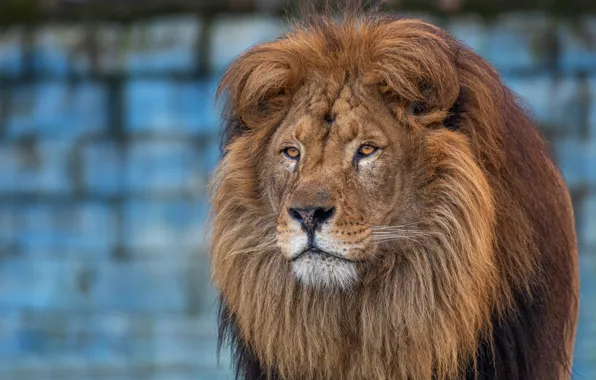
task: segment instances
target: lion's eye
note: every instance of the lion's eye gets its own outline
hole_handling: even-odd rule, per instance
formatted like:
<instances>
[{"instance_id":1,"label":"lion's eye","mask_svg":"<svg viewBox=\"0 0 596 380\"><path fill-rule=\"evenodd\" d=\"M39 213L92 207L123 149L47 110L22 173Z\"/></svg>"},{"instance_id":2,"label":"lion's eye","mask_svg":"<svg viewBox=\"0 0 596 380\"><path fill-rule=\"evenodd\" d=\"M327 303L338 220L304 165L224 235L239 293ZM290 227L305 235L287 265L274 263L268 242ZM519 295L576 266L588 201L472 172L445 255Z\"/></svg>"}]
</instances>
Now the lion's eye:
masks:
<instances>
[{"instance_id":1,"label":"lion's eye","mask_svg":"<svg viewBox=\"0 0 596 380\"><path fill-rule=\"evenodd\" d=\"M357 154L358 157L361 158L370 156L375 153L378 149L378 148L372 145L366 144L364 144L358 149Z\"/></svg>"},{"instance_id":2,"label":"lion's eye","mask_svg":"<svg viewBox=\"0 0 596 380\"><path fill-rule=\"evenodd\" d=\"M284 155L291 159L296 160L300 157L300 152L297 148L293 147L288 147L283 150Z\"/></svg>"}]
</instances>

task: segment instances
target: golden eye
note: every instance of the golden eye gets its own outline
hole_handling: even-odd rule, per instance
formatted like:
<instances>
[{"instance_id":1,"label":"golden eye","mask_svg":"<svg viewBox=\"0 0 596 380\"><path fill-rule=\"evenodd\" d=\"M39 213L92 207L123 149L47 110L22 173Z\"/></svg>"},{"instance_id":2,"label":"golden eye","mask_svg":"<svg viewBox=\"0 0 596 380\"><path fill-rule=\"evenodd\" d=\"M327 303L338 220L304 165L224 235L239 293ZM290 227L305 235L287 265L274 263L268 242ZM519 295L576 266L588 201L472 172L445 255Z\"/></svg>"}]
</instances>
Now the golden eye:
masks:
<instances>
[{"instance_id":1,"label":"golden eye","mask_svg":"<svg viewBox=\"0 0 596 380\"><path fill-rule=\"evenodd\" d=\"M297 159L300 157L300 151L296 148L292 147L288 147L283 150L283 152L288 158L296 160Z\"/></svg>"},{"instance_id":2,"label":"golden eye","mask_svg":"<svg viewBox=\"0 0 596 380\"><path fill-rule=\"evenodd\" d=\"M367 144L363 145L362 145L357 152L359 157L366 157L371 155L376 152L378 148L374 146Z\"/></svg>"}]
</instances>

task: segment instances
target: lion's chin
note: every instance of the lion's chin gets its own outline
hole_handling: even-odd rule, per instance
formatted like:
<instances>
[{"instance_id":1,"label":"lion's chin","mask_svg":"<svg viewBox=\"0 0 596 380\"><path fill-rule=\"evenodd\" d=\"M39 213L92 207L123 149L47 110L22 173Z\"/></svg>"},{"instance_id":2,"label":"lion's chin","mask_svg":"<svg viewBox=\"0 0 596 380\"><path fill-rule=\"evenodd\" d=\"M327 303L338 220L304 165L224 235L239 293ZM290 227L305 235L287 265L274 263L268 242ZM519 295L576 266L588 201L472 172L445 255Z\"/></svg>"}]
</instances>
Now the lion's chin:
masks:
<instances>
[{"instance_id":1,"label":"lion's chin","mask_svg":"<svg viewBox=\"0 0 596 380\"><path fill-rule=\"evenodd\" d=\"M345 260L322 252L309 251L304 253L292 261L292 269L298 280L306 285L321 288L331 288L348 289L354 285L358 279L358 273L356 269L356 263Z\"/></svg>"}]
</instances>

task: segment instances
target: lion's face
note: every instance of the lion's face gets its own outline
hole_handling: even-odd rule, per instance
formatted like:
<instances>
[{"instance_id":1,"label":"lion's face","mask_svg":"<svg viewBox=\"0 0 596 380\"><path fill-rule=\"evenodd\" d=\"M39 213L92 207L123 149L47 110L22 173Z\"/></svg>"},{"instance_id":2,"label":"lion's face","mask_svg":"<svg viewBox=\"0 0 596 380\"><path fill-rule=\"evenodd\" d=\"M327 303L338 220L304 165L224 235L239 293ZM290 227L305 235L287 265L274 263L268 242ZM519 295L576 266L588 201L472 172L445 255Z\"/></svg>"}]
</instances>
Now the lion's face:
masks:
<instances>
[{"instance_id":1,"label":"lion's face","mask_svg":"<svg viewBox=\"0 0 596 380\"><path fill-rule=\"evenodd\" d=\"M408 155L415 154L415 139L408 135L407 127L398 125L384 103L375 94L377 89L357 81L340 83L320 78L304 85L296 94L294 104L284 121L276 130L267 149L263 171L269 185L267 189L269 201L277 213L277 244L285 258L291 262L292 270L299 280L307 284L346 287L357 281L363 263L381 262L383 254L382 243L411 233L416 217L416 198L411 179L412 159Z\"/></svg>"}]
</instances>

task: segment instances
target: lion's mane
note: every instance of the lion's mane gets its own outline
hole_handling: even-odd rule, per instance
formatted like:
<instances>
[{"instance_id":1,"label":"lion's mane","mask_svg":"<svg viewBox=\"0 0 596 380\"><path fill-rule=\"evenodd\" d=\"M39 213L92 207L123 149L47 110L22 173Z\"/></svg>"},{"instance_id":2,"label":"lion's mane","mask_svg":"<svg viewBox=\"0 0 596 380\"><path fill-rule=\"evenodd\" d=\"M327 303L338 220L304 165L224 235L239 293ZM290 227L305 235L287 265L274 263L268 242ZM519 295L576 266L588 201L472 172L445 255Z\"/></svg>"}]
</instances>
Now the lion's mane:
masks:
<instances>
[{"instance_id":1,"label":"lion's mane","mask_svg":"<svg viewBox=\"0 0 596 380\"><path fill-rule=\"evenodd\" d=\"M572 209L568 193L538 130L493 69L475 53L437 27L418 20L377 16L347 16L340 21L322 15L299 25L281 39L252 48L231 64L220 85L227 98L224 155L214 177L212 245L211 249L213 278L221 296L220 335L232 343L238 378L343 379L446 379L451 378L548 379L569 376L577 309L577 252ZM386 94L407 102L426 100L434 111L423 123L439 122L462 133L438 134L426 143L430 158L424 178L432 178L423 196L429 212L421 222L432 230L441 232L409 246L410 254L383 273L382 280L367 282L350 292L331 292L298 284L275 244L276 216L263 197L265 184L261 179L264 147L290 104L292 96L310 70L344 71L374 78ZM430 97L424 85L431 84L434 90ZM403 73L418 81L405 81Z\"/></svg>"}]
</instances>

